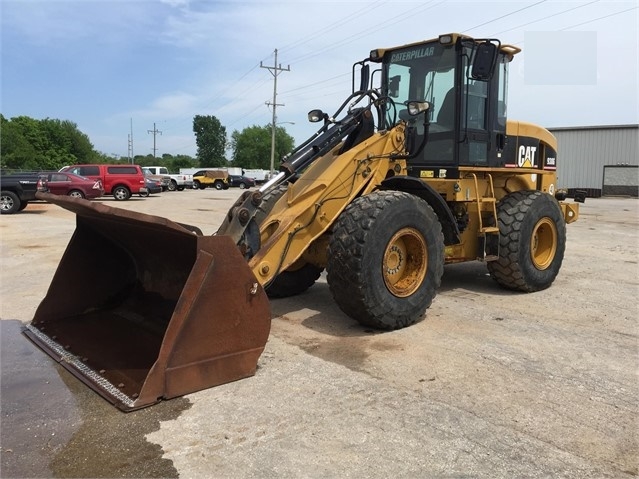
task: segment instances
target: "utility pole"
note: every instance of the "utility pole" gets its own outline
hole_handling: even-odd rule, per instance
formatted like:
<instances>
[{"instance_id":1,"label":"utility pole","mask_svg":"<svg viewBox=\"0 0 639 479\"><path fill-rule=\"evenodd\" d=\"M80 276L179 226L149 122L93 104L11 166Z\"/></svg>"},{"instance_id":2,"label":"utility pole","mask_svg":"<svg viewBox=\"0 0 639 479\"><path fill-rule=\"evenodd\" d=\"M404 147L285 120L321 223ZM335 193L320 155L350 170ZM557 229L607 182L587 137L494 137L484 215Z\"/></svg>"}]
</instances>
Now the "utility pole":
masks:
<instances>
[{"instance_id":1,"label":"utility pole","mask_svg":"<svg viewBox=\"0 0 639 479\"><path fill-rule=\"evenodd\" d=\"M134 163L133 144L133 136L132 117L130 120L130 133L128 136L128 152L130 163L132 164Z\"/></svg>"},{"instance_id":2,"label":"utility pole","mask_svg":"<svg viewBox=\"0 0 639 479\"><path fill-rule=\"evenodd\" d=\"M162 131L157 130L155 122L154 125L153 130L147 130L148 133L153 133L153 154L154 160L156 157L156 149L157 151L156 144L156 134L162 134Z\"/></svg>"},{"instance_id":3,"label":"utility pole","mask_svg":"<svg viewBox=\"0 0 639 479\"><path fill-rule=\"evenodd\" d=\"M275 48L274 55L274 66L264 66L260 61L260 67L268 69L274 77L273 102L266 102L267 105L273 105L272 116L272 131L271 146L270 169L271 178L274 173L275 140L276 126L276 106L286 106L283 104L277 104L276 100L277 94L277 77L280 72L285 71L290 71L290 65L283 69L277 62L277 56L278 52Z\"/></svg>"}]
</instances>

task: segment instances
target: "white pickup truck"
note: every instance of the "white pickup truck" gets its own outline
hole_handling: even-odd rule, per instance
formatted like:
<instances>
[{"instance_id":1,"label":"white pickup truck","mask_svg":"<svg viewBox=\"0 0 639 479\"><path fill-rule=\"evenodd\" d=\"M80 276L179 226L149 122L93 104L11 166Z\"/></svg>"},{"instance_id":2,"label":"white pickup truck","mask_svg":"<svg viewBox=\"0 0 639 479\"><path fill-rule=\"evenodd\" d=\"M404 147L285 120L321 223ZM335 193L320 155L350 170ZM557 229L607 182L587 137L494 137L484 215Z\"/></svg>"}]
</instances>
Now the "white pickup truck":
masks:
<instances>
[{"instance_id":1,"label":"white pickup truck","mask_svg":"<svg viewBox=\"0 0 639 479\"><path fill-rule=\"evenodd\" d=\"M193 179L192 175L188 174L169 174L167 167L157 166L146 166L143 168L149 169L153 174L169 176L171 179L168 187L169 191L174 191L176 190L181 191L187 188L193 188Z\"/></svg>"}]
</instances>

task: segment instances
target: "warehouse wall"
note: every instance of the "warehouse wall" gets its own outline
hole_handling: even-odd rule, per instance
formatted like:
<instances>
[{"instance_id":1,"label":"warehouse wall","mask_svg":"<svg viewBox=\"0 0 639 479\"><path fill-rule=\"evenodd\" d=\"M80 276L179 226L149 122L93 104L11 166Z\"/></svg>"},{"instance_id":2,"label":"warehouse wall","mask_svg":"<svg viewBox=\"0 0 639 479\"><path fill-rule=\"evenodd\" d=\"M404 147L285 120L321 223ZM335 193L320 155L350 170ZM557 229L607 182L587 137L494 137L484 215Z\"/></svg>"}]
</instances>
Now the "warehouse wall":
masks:
<instances>
[{"instance_id":1,"label":"warehouse wall","mask_svg":"<svg viewBox=\"0 0 639 479\"><path fill-rule=\"evenodd\" d=\"M558 140L558 188L568 188L571 192L577 189L586 190L588 196L595 197L601 196L604 188L604 167L616 165L639 165L639 125L616 125L610 126L575 127L565 128L548 128ZM624 179L624 184L631 187L630 191L634 191L634 186L639 184L639 179L635 173L638 169L632 168L626 169L628 177Z\"/></svg>"}]
</instances>

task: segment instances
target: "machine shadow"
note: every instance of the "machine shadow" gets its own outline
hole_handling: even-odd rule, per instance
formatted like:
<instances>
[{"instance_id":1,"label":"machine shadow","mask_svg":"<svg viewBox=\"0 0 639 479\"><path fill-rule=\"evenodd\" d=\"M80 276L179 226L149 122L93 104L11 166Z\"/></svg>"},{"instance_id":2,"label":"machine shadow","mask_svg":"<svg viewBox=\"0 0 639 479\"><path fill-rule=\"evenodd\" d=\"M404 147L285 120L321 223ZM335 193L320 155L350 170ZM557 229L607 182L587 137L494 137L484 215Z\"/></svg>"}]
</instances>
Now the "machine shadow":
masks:
<instances>
[{"instance_id":1,"label":"machine shadow","mask_svg":"<svg viewBox=\"0 0 639 479\"><path fill-rule=\"evenodd\" d=\"M323 334L340 337L354 337L376 335L387 333L387 331L378 330L361 325L340 310L333 298L326 280L326 273L323 273L317 283L304 293L295 296L270 300L272 318L278 318L298 323L307 328ZM441 284L438 294L445 295L460 290L484 295L501 296L509 296L523 294L503 289L490 277L485 264L478 262L468 262L445 266Z\"/></svg>"}]
</instances>

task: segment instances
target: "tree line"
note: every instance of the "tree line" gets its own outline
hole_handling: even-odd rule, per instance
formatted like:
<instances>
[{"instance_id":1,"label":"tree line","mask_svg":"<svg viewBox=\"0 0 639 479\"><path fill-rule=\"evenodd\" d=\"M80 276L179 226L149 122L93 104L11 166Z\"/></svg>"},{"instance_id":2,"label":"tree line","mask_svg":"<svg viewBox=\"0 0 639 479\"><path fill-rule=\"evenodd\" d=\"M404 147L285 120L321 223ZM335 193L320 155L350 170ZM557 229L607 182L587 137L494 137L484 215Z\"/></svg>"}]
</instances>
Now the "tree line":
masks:
<instances>
[{"instance_id":1,"label":"tree line","mask_svg":"<svg viewBox=\"0 0 639 479\"><path fill-rule=\"evenodd\" d=\"M196 138L197 156L201 167L236 166L251 169L270 169L272 131L271 124L260 126L251 126L239 131L235 130L227 141L226 129L215 116L209 116L195 115L193 123L193 129ZM294 147L294 140L283 127L277 126L275 130L275 152L274 156L277 167L280 159L292 151ZM224 154L228 148L231 152L231 158L227 159Z\"/></svg>"},{"instance_id":2,"label":"tree line","mask_svg":"<svg viewBox=\"0 0 639 479\"><path fill-rule=\"evenodd\" d=\"M20 116L9 119L0 114L0 169L5 170L54 171L71 164L99 163L127 163L131 160L126 157L116 157L97 151L87 135L78 129L77 125L72 121L46 118L36 119L25 116ZM196 156L163 154L160 158L149 155L134 155L133 162L142 166L160 165L165 166L172 172L178 172L180 168L201 167L222 167L235 166L254 169L270 169L271 143L271 124L248 127L241 131L234 130L228 140L225 128L215 116L196 115L193 120L193 131L195 136L197 151ZM294 148L294 139L281 127L277 127L275 138L275 161L277 166L280 160Z\"/></svg>"}]
</instances>

